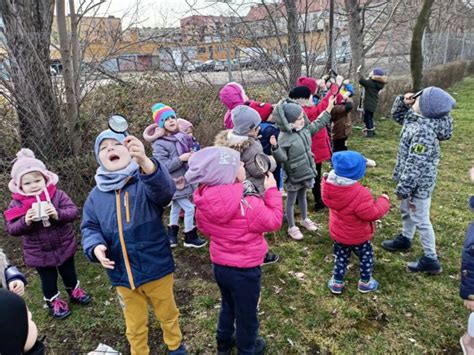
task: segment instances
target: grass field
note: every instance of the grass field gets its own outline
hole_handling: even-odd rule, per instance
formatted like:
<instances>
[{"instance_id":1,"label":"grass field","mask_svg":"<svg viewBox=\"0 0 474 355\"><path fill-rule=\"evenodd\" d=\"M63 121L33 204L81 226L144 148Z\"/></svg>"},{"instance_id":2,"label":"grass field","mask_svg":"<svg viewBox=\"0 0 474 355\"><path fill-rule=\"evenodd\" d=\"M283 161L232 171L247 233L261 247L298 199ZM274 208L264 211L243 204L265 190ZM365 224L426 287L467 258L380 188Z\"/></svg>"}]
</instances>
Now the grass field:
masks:
<instances>
[{"instance_id":1,"label":"grass field","mask_svg":"<svg viewBox=\"0 0 474 355\"><path fill-rule=\"evenodd\" d=\"M334 353L349 354L410 353L459 353L458 340L464 331L468 314L458 295L460 256L466 226L473 217L467 207L468 196L473 193L474 186L469 184L467 172L474 163L473 145L474 141L474 78L470 77L450 90L459 104L453 113L455 121L455 132L452 140L442 143L442 157L431 212L432 220L437 236L438 249L444 272L438 276L410 274L405 271L405 263L421 256L422 252L418 236L411 251L405 254L385 252L380 246L381 241L398 233L400 224L397 202L393 197L391 211L382 221L373 240L376 260L374 277L380 282L380 290L371 294L361 294L357 291L358 263L354 257L346 279L346 289L340 297L332 296L326 285L332 270L332 244L327 231L327 212L312 214L312 218L323 225L323 230L313 234L308 233L302 242L292 241L286 234L286 225L275 236L269 235L268 240L272 250L280 254L281 262L264 268L260 313L261 335L267 340L268 354L325 354ZM88 263L81 252L76 256L81 284L95 297L90 307L72 306L73 315L62 321L51 320L43 307L39 279L33 270L26 270L30 283L27 289L27 299L41 334L45 335L50 354L84 353L94 349L100 341L128 354L123 318L115 294L103 269L97 264ZM175 292L181 315L181 325L189 352L193 354L215 354L214 334L219 307L219 291L213 280L208 250L186 250L181 246L174 251L177 266ZM377 194L394 189L395 185L391 180L398 144L400 126L390 119L379 119L377 123L377 137L372 140L364 140L356 129L349 141L350 148L356 150L377 161L378 166L368 172L363 182ZM152 318L150 340L153 355L164 352L158 323ZM11 238L5 241L10 255L16 261L21 253L19 241Z\"/></svg>"}]
</instances>

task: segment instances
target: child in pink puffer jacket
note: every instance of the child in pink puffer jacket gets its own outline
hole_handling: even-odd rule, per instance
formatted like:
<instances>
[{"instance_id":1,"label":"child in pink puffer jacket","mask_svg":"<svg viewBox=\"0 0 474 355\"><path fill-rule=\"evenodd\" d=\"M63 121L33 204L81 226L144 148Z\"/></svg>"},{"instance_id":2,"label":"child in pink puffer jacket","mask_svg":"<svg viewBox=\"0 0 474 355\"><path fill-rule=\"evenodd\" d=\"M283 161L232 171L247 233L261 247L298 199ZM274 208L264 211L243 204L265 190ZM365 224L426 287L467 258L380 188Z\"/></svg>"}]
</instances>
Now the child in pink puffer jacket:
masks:
<instances>
[{"instance_id":1,"label":"child in pink puffer jacket","mask_svg":"<svg viewBox=\"0 0 474 355\"><path fill-rule=\"evenodd\" d=\"M243 87L239 84L235 82L229 82L220 90L219 95L220 100L228 109L224 117L224 129L232 129L234 126L232 121L231 112L236 106L242 105L249 100L245 92Z\"/></svg>"},{"instance_id":2,"label":"child in pink puffer jacket","mask_svg":"<svg viewBox=\"0 0 474 355\"><path fill-rule=\"evenodd\" d=\"M277 231L281 226L283 213L282 198L272 174L269 174L265 181L265 191L263 199L252 185L244 181L246 174L238 152L227 147L209 147L193 154L189 161L189 168L185 175L186 180L191 184L201 184L194 194L194 202L196 206L196 220L199 230L210 239L210 253L215 278L221 292L222 300L217 329L217 342L218 352L230 352L236 342L238 353L253 354L264 354L265 342L258 334L259 325L257 317L257 305L260 293L261 265L268 249L264 236L264 232Z\"/></svg>"}]
</instances>

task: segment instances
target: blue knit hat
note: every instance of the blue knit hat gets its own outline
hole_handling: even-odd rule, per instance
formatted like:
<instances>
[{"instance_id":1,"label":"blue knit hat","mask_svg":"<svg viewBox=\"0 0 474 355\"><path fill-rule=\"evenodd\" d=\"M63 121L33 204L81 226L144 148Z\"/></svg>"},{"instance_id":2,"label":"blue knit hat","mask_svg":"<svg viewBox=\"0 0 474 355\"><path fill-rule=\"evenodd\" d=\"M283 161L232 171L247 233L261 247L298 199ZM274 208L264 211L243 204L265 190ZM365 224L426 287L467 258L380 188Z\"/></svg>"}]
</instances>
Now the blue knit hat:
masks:
<instances>
[{"instance_id":1,"label":"blue knit hat","mask_svg":"<svg viewBox=\"0 0 474 355\"><path fill-rule=\"evenodd\" d=\"M373 75L378 76L384 76L385 74L384 70L380 68L374 68L373 71Z\"/></svg>"},{"instance_id":2,"label":"blue knit hat","mask_svg":"<svg viewBox=\"0 0 474 355\"><path fill-rule=\"evenodd\" d=\"M99 158L99 148L102 141L106 139L114 139L123 144L125 137L123 134L120 134L116 133L109 129L102 131L97 137L95 141L94 150L95 155L96 159L100 166L102 166L102 164Z\"/></svg>"},{"instance_id":3,"label":"blue knit hat","mask_svg":"<svg viewBox=\"0 0 474 355\"><path fill-rule=\"evenodd\" d=\"M420 109L422 115L428 118L440 118L444 116L450 112L455 106L456 102L454 98L445 91L437 87L429 87L424 89L419 99L419 103Z\"/></svg>"},{"instance_id":4,"label":"blue knit hat","mask_svg":"<svg viewBox=\"0 0 474 355\"><path fill-rule=\"evenodd\" d=\"M355 151L348 151L350 150L333 153L332 162L336 175L350 179L354 180L358 180L365 176L366 168L366 160L363 155Z\"/></svg>"}]
</instances>

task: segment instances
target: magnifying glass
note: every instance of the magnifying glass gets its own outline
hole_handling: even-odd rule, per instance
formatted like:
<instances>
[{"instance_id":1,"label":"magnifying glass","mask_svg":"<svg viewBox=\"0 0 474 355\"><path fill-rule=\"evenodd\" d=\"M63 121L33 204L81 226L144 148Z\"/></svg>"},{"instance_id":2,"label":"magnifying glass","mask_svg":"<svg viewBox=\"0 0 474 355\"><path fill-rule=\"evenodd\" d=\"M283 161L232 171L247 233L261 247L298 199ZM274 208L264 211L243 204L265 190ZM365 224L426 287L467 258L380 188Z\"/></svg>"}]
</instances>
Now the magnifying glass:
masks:
<instances>
[{"instance_id":1,"label":"magnifying glass","mask_svg":"<svg viewBox=\"0 0 474 355\"><path fill-rule=\"evenodd\" d=\"M261 153L255 154L255 156L253 161L246 164L246 169L251 176L255 178L260 178L264 176L269 172L275 169L276 165L268 155Z\"/></svg>"},{"instance_id":2,"label":"magnifying glass","mask_svg":"<svg viewBox=\"0 0 474 355\"><path fill-rule=\"evenodd\" d=\"M108 127L114 132L120 134L124 134L122 135L127 136L129 135L128 130L129 125L127 119L123 116L119 114L113 114L108 120Z\"/></svg>"}]
</instances>

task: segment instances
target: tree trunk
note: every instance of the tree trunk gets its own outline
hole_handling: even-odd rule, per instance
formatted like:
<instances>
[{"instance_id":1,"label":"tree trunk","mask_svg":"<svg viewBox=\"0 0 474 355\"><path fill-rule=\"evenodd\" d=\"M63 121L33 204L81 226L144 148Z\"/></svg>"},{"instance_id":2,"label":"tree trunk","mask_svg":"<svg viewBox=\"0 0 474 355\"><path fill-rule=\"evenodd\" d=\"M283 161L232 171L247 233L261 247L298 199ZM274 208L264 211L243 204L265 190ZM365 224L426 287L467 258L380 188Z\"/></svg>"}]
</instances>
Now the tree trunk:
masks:
<instances>
[{"instance_id":1,"label":"tree trunk","mask_svg":"<svg viewBox=\"0 0 474 355\"><path fill-rule=\"evenodd\" d=\"M300 45L298 35L298 15L295 0L284 0L287 14L288 45L289 59L289 85L288 89L294 86L297 80L301 75L301 69L302 63Z\"/></svg>"},{"instance_id":2,"label":"tree trunk","mask_svg":"<svg viewBox=\"0 0 474 355\"><path fill-rule=\"evenodd\" d=\"M412 80L413 87L413 91L415 92L420 90L422 85L423 71L423 65L422 42L424 31L428 24L432 6L435 0L424 0L422 8L417 18L416 24L413 29L413 33L411 45L410 56L410 65Z\"/></svg>"},{"instance_id":3,"label":"tree trunk","mask_svg":"<svg viewBox=\"0 0 474 355\"><path fill-rule=\"evenodd\" d=\"M68 135L70 139L72 152L75 156L78 154L81 148L81 140L79 124L79 116L76 92L76 88L73 71L73 66L71 52L71 42L69 39L65 13L65 0L56 0L56 10L57 22L61 56L63 68L63 78L65 87L66 109L66 114L68 126Z\"/></svg>"},{"instance_id":4,"label":"tree trunk","mask_svg":"<svg viewBox=\"0 0 474 355\"><path fill-rule=\"evenodd\" d=\"M40 159L52 159L62 156L68 148L64 143L64 123L61 117L59 106L49 71L50 61L50 43L51 31L54 9L54 0L38 0L34 1L24 0L1 0L0 5L0 10L5 26L4 31L7 44L8 58L10 65L8 69L11 82L5 83L10 85L9 95L15 105L19 121L19 132L22 146L33 149Z\"/></svg>"},{"instance_id":5,"label":"tree trunk","mask_svg":"<svg viewBox=\"0 0 474 355\"><path fill-rule=\"evenodd\" d=\"M360 11L359 0L344 0L345 6L346 11L348 16L348 20L350 43L352 55L352 68L356 69L361 65L361 73L365 73L365 59L363 55L364 35L362 28L360 15ZM353 70L352 74L354 82L358 82L358 76Z\"/></svg>"},{"instance_id":6,"label":"tree trunk","mask_svg":"<svg viewBox=\"0 0 474 355\"><path fill-rule=\"evenodd\" d=\"M69 0L70 18L71 24L71 42L72 56L73 72L73 76L75 84L75 88L76 102L79 110L80 103L81 99L80 78L80 72L81 70L80 65L80 61L81 55L79 38L78 25L79 25L77 15L75 11L75 7L74 0Z\"/></svg>"}]
</instances>

